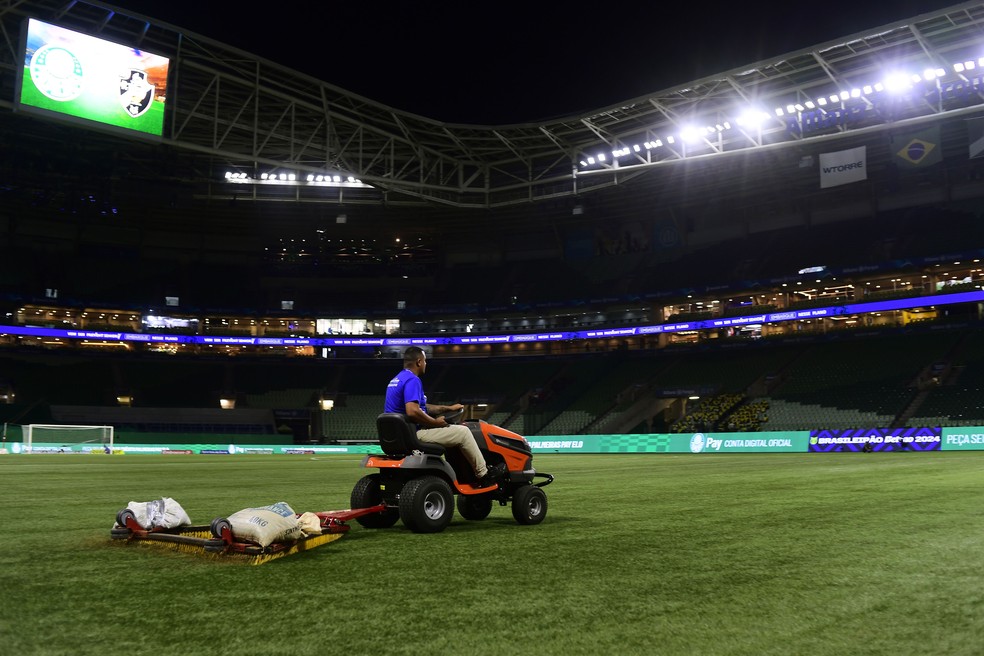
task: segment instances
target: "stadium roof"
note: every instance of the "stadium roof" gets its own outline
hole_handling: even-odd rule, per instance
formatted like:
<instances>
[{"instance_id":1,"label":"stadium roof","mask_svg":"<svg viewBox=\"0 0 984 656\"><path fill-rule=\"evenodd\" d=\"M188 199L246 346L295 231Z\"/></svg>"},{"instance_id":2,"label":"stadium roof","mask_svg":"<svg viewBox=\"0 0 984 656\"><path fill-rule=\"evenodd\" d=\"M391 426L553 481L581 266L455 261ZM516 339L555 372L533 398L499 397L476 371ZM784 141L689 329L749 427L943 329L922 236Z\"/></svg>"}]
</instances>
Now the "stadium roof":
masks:
<instances>
[{"instance_id":1,"label":"stadium roof","mask_svg":"<svg viewBox=\"0 0 984 656\"><path fill-rule=\"evenodd\" d=\"M205 197L337 203L438 204L453 208L498 208L551 199L578 197L626 183L649 172L689 161L713 161L738 154L801 148L820 141L828 151L871 133L980 113L982 107L977 65L984 71L984 2L964 3L723 72L578 115L540 122L497 126L451 124L395 109L231 46L145 16L134 15L97 1L48 0L0 1L3 47L0 53L0 108L13 109L17 74L23 65L18 43L23 18L31 17L173 58L164 143L195 156L200 193ZM305 182L307 174L353 176L366 185L327 188ZM804 118L850 114L867 116L864 121L835 121L818 130L804 130ZM885 86L891 73L904 73L901 100L892 100L893 113L865 111L885 106L894 90ZM296 185L263 184L261 174L289 171L298 176ZM761 123L738 119L752 109ZM229 183L227 171L244 177ZM961 90L945 103L947 91Z\"/></svg>"}]
</instances>

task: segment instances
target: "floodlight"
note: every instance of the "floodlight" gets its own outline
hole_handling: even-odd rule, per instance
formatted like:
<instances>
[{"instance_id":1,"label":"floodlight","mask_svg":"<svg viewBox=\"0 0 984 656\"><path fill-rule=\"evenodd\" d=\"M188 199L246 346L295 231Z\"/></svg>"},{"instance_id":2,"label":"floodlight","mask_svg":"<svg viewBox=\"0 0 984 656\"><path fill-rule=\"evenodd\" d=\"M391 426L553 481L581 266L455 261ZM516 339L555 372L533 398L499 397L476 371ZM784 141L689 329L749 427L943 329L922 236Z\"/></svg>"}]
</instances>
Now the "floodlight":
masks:
<instances>
[{"instance_id":1,"label":"floodlight","mask_svg":"<svg viewBox=\"0 0 984 656\"><path fill-rule=\"evenodd\" d=\"M770 117L767 112L755 109L748 109L735 121L740 125L756 128L758 127Z\"/></svg>"},{"instance_id":2,"label":"floodlight","mask_svg":"<svg viewBox=\"0 0 984 656\"><path fill-rule=\"evenodd\" d=\"M853 98L859 98L861 95L861 90L856 88L851 90L850 95Z\"/></svg>"},{"instance_id":3,"label":"floodlight","mask_svg":"<svg viewBox=\"0 0 984 656\"><path fill-rule=\"evenodd\" d=\"M827 104L827 100L823 97L819 97L817 100L817 104L821 107L825 106Z\"/></svg>"},{"instance_id":4,"label":"floodlight","mask_svg":"<svg viewBox=\"0 0 984 656\"><path fill-rule=\"evenodd\" d=\"M953 65L953 68L956 73L960 73L964 72L965 68L964 64L958 62Z\"/></svg>"},{"instance_id":5,"label":"floodlight","mask_svg":"<svg viewBox=\"0 0 984 656\"><path fill-rule=\"evenodd\" d=\"M682 139L688 142L694 142L698 140L701 136L698 130L691 126L689 126L682 129L679 135L681 139Z\"/></svg>"},{"instance_id":6,"label":"floodlight","mask_svg":"<svg viewBox=\"0 0 984 656\"><path fill-rule=\"evenodd\" d=\"M829 99L831 103L837 103L841 100L839 96L840 95L834 94L829 96Z\"/></svg>"},{"instance_id":7,"label":"floodlight","mask_svg":"<svg viewBox=\"0 0 984 656\"><path fill-rule=\"evenodd\" d=\"M315 179L313 174L308 174L306 178L307 181L309 182L313 182L314 180Z\"/></svg>"},{"instance_id":8,"label":"floodlight","mask_svg":"<svg viewBox=\"0 0 984 656\"><path fill-rule=\"evenodd\" d=\"M873 93L873 89L871 85L865 85L862 89L862 90L865 95L869 95Z\"/></svg>"},{"instance_id":9,"label":"floodlight","mask_svg":"<svg viewBox=\"0 0 984 656\"><path fill-rule=\"evenodd\" d=\"M595 158L593 157L588 157L587 161L589 165L591 165L595 164Z\"/></svg>"},{"instance_id":10,"label":"floodlight","mask_svg":"<svg viewBox=\"0 0 984 656\"><path fill-rule=\"evenodd\" d=\"M815 103L811 100L809 100L805 102L805 104L806 108L811 109L815 108Z\"/></svg>"},{"instance_id":11,"label":"floodlight","mask_svg":"<svg viewBox=\"0 0 984 656\"><path fill-rule=\"evenodd\" d=\"M847 91L842 91L841 93L840 91L839 99L842 100L848 100L851 94Z\"/></svg>"},{"instance_id":12,"label":"floodlight","mask_svg":"<svg viewBox=\"0 0 984 656\"><path fill-rule=\"evenodd\" d=\"M884 86L887 91L894 93L901 92L911 88L910 79L905 74L899 73L891 73L884 80Z\"/></svg>"}]
</instances>

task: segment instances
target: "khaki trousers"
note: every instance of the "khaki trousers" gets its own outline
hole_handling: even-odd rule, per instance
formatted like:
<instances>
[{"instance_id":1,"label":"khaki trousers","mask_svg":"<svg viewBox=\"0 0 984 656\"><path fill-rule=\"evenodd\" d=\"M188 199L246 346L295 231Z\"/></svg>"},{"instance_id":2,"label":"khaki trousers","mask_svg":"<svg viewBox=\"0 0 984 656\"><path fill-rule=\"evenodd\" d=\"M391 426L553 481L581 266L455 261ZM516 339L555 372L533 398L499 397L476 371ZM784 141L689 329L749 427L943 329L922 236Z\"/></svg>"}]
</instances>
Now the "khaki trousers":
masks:
<instances>
[{"instance_id":1,"label":"khaki trousers","mask_svg":"<svg viewBox=\"0 0 984 656\"><path fill-rule=\"evenodd\" d=\"M450 425L445 427L422 429L418 429L416 435L419 440L423 442L438 444L447 448L455 447L460 448L464 456L472 466L479 479L487 473L487 466L484 458L469 428L462 425Z\"/></svg>"}]
</instances>

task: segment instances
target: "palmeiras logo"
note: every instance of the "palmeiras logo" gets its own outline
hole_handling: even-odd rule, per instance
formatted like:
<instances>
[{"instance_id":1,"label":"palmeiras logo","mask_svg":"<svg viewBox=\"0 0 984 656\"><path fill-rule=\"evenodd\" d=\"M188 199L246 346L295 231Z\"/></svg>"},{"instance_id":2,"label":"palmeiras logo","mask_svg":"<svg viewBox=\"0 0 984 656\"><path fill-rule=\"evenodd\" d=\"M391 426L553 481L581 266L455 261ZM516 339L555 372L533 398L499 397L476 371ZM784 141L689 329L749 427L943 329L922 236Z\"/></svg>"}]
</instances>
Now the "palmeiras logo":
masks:
<instances>
[{"instance_id":1,"label":"palmeiras logo","mask_svg":"<svg viewBox=\"0 0 984 656\"><path fill-rule=\"evenodd\" d=\"M84 78L81 62L75 54L61 45L46 44L39 48L32 57L29 65L31 78L37 88L43 95L52 100L63 102L74 100L82 93L84 86Z\"/></svg>"},{"instance_id":2,"label":"palmeiras logo","mask_svg":"<svg viewBox=\"0 0 984 656\"><path fill-rule=\"evenodd\" d=\"M692 436L690 443L690 449L692 453L698 453L702 452L705 446L705 437L702 433L697 433Z\"/></svg>"},{"instance_id":3,"label":"palmeiras logo","mask_svg":"<svg viewBox=\"0 0 984 656\"><path fill-rule=\"evenodd\" d=\"M120 76L120 102L125 111L132 117L138 117L148 110L154 97L155 85L149 83L147 79L147 73L139 69L131 69L126 73Z\"/></svg>"}]
</instances>

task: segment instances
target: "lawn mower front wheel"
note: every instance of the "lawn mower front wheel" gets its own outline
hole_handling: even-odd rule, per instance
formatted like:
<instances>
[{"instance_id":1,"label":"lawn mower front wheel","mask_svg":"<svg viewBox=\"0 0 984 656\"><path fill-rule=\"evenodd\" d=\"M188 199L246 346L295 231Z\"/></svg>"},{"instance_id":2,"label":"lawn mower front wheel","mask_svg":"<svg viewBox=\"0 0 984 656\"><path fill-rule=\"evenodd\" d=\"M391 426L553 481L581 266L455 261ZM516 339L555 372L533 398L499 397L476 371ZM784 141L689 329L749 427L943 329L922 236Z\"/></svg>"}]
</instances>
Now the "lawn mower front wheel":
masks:
<instances>
[{"instance_id":1,"label":"lawn mower front wheel","mask_svg":"<svg viewBox=\"0 0 984 656\"><path fill-rule=\"evenodd\" d=\"M515 519L519 524L530 525L538 524L544 520L547 510L547 501L545 493L540 487L532 485L523 485L514 491L512 505L512 513Z\"/></svg>"},{"instance_id":2,"label":"lawn mower front wheel","mask_svg":"<svg viewBox=\"0 0 984 656\"><path fill-rule=\"evenodd\" d=\"M454 499L450 487L446 481L436 476L424 476L407 481L401 490L399 502L399 515L405 526L417 533L433 533L440 532L449 525L453 517L454 507Z\"/></svg>"}]
</instances>

